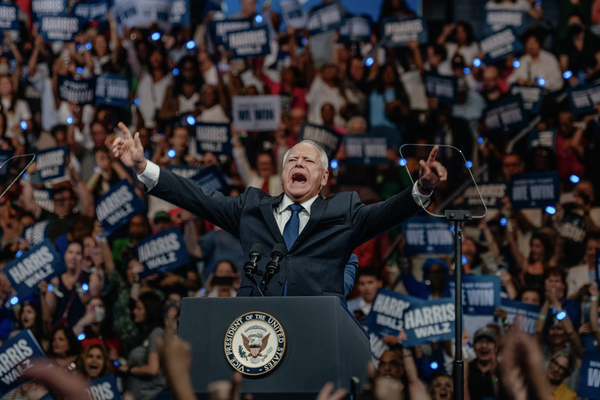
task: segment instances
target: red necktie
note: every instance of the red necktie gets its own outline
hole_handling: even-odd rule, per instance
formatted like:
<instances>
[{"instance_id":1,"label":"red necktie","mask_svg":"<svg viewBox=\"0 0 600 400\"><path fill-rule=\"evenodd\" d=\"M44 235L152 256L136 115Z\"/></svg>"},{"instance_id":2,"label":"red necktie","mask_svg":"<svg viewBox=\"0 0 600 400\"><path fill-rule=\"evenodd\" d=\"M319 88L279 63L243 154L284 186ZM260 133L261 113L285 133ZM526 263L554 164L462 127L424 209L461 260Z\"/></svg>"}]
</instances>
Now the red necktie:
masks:
<instances>
[{"instance_id":1,"label":"red necktie","mask_svg":"<svg viewBox=\"0 0 600 400\"><path fill-rule=\"evenodd\" d=\"M265 178L262 186L262 190L269 194L269 178Z\"/></svg>"}]
</instances>

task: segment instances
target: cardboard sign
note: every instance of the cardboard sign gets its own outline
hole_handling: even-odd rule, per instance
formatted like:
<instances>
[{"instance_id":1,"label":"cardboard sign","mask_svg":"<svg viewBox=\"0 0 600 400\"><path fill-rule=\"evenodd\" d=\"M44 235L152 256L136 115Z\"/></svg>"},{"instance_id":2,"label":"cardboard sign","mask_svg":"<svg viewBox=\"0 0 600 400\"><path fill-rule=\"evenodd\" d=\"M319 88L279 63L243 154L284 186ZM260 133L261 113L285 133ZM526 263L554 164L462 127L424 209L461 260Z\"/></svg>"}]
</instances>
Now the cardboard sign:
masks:
<instances>
[{"instance_id":1,"label":"cardboard sign","mask_svg":"<svg viewBox=\"0 0 600 400\"><path fill-rule=\"evenodd\" d=\"M488 36L479 42L480 50L485 54L484 62L489 65L505 59L509 55L522 52L523 50L523 45L518 39L518 35L511 29L506 29Z\"/></svg>"},{"instance_id":2,"label":"cardboard sign","mask_svg":"<svg viewBox=\"0 0 600 400\"><path fill-rule=\"evenodd\" d=\"M298 1L299 0L281 0L279 3L284 20L285 24L295 29L300 29L305 27L307 23L308 17L306 12Z\"/></svg>"},{"instance_id":3,"label":"cardboard sign","mask_svg":"<svg viewBox=\"0 0 600 400\"><path fill-rule=\"evenodd\" d=\"M516 84L511 86L510 91L511 95L520 94L523 101L523 107L528 113L533 114L539 114L540 112L543 99L543 89L538 86L521 86Z\"/></svg>"},{"instance_id":4,"label":"cardboard sign","mask_svg":"<svg viewBox=\"0 0 600 400\"><path fill-rule=\"evenodd\" d=\"M51 212L55 212L54 211L53 190L44 188L35 188L33 191L34 201L37 205L46 210Z\"/></svg>"},{"instance_id":5,"label":"cardboard sign","mask_svg":"<svg viewBox=\"0 0 600 400\"><path fill-rule=\"evenodd\" d=\"M403 323L404 311L410 307L412 301L422 303L422 299L398 293L388 289L380 288L377 292L371 311L367 316L365 320L364 325L368 328L369 332L374 332L381 336L390 335L397 336L404 326Z\"/></svg>"},{"instance_id":6,"label":"cardboard sign","mask_svg":"<svg viewBox=\"0 0 600 400\"><path fill-rule=\"evenodd\" d=\"M269 31L267 26L263 25L258 27L228 32L227 48L233 53L233 58L263 57L271 53L270 52Z\"/></svg>"},{"instance_id":7,"label":"cardboard sign","mask_svg":"<svg viewBox=\"0 0 600 400\"><path fill-rule=\"evenodd\" d=\"M424 81L427 96L436 98L440 103L451 104L455 104L456 102L457 87L458 83L457 77L451 76L445 76L434 73L425 72Z\"/></svg>"},{"instance_id":8,"label":"cardboard sign","mask_svg":"<svg viewBox=\"0 0 600 400\"><path fill-rule=\"evenodd\" d=\"M583 358L581 363L579 383L577 393L577 397L595 400L600 400L600 353L597 348L594 350L588 350L584 352Z\"/></svg>"},{"instance_id":9,"label":"cardboard sign","mask_svg":"<svg viewBox=\"0 0 600 400\"><path fill-rule=\"evenodd\" d=\"M19 22L18 15L19 11L18 6L9 4L2 3L0 6L0 29L4 31L5 30L14 30L19 31Z\"/></svg>"},{"instance_id":10,"label":"cardboard sign","mask_svg":"<svg viewBox=\"0 0 600 400\"><path fill-rule=\"evenodd\" d=\"M338 2L333 2L329 3L322 3L309 10L306 27L309 31L309 35L313 36L321 33L338 29L341 25L342 21L342 12Z\"/></svg>"},{"instance_id":11,"label":"cardboard sign","mask_svg":"<svg viewBox=\"0 0 600 400\"><path fill-rule=\"evenodd\" d=\"M507 322L512 325L518 322L519 329L532 335L535 333L535 324L542 306L532 305L503 298L501 300L501 308L507 311Z\"/></svg>"},{"instance_id":12,"label":"cardboard sign","mask_svg":"<svg viewBox=\"0 0 600 400\"><path fill-rule=\"evenodd\" d=\"M510 197L513 210L535 208L544 208L547 206L554 206L558 203L560 194L559 175L558 171L553 172L535 173L529 173L513 175L511 183Z\"/></svg>"},{"instance_id":13,"label":"cardboard sign","mask_svg":"<svg viewBox=\"0 0 600 400\"><path fill-rule=\"evenodd\" d=\"M207 167L203 169L197 174L191 178L194 181L206 192L215 191L219 191L225 194L228 194L230 190L229 186L222 171L218 167L213 165L214 166Z\"/></svg>"},{"instance_id":14,"label":"cardboard sign","mask_svg":"<svg viewBox=\"0 0 600 400\"><path fill-rule=\"evenodd\" d=\"M383 18L381 21L382 31L382 35L384 38L386 47L402 47L407 46L408 42L412 40L416 40L421 44L427 44L429 40L428 29L426 20L422 18L418 18L405 20L395 17Z\"/></svg>"},{"instance_id":15,"label":"cardboard sign","mask_svg":"<svg viewBox=\"0 0 600 400\"><path fill-rule=\"evenodd\" d=\"M501 296L500 298L501 288L500 277L495 275L464 275L462 283L463 312L467 315L493 315L494 311L501 306ZM455 286L455 282L452 280L448 282L451 295L454 299Z\"/></svg>"},{"instance_id":16,"label":"cardboard sign","mask_svg":"<svg viewBox=\"0 0 600 400\"><path fill-rule=\"evenodd\" d=\"M571 211L565 211L563 215L562 221L562 225L560 231L560 235L567 241L583 244L586 234L586 221L585 217Z\"/></svg>"},{"instance_id":17,"label":"cardboard sign","mask_svg":"<svg viewBox=\"0 0 600 400\"><path fill-rule=\"evenodd\" d=\"M350 165L385 165L390 162L387 158L388 142L386 137L369 134L350 134L343 136L344 146L347 150L348 156L344 161L345 164Z\"/></svg>"},{"instance_id":18,"label":"cardboard sign","mask_svg":"<svg viewBox=\"0 0 600 400\"><path fill-rule=\"evenodd\" d=\"M191 21L191 12L189 0L172 0L172 5L171 9L170 22L175 26L189 26Z\"/></svg>"},{"instance_id":19,"label":"cardboard sign","mask_svg":"<svg viewBox=\"0 0 600 400\"><path fill-rule=\"evenodd\" d=\"M121 75L104 73L96 77L95 88L95 104L104 104L118 107L129 108L131 104L130 101L130 79L126 76Z\"/></svg>"},{"instance_id":20,"label":"cardboard sign","mask_svg":"<svg viewBox=\"0 0 600 400\"><path fill-rule=\"evenodd\" d=\"M80 30L80 18L66 14L56 15L57 16L49 15L42 16L39 25L39 31L46 42L52 42L56 41L67 42L72 42L76 34L78 34Z\"/></svg>"},{"instance_id":21,"label":"cardboard sign","mask_svg":"<svg viewBox=\"0 0 600 400\"><path fill-rule=\"evenodd\" d=\"M197 122L195 127L196 129L196 149L199 154L203 154L207 152L213 153L217 156L224 155L228 157L232 157L231 134L231 127L230 123L220 124Z\"/></svg>"},{"instance_id":22,"label":"cardboard sign","mask_svg":"<svg viewBox=\"0 0 600 400\"><path fill-rule=\"evenodd\" d=\"M43 150L36 152L37 170L35 177L36 181L42 182L62 177L65 175L66 159L68 154L68 150L67 146L62 146Z\"/></svg>"},{"instance_id":23,"label":"cardboard sign","mask_svg":"<svg viewBox=\"0 0 600 400\"><path fill-rule=\"evenodd\" d=\"M325 127L308 123L303 123L300 133L299 138L300 141L305 140L310 140L321 146L327 154L330 160L334 158L342 141L342 136L333 130Z\"/></svg>"},{"instance_id":24,"label":"cardboard sign","mask_svg":"<svg viewBox=\"0 0 600 400\"><path fill-rule=\"evenodd\" d=\"M339 29L339 43L362 42L370 43L371 37L371 31L372 19L367 15L354 15L343 18L342 23Z\"/></svg>"},{"instance_id":25,"label":"cardboard sign","mask_svg":"<svg viewBox=\"0 0 600 400\"><path fill-rule=\"evenodd\" d=\"M137 196L132 185L125 179L123 179L111 188L110 191L101 196L97 203L96 208L97 219L102 223L105 236L110 236L120 227L128 223L132 217L145 211L146 207L142 200Z\"/></svg>"},{"instance_id":26,"label":"cardboard sign","mask_svg":"<svg viewBox=\"0 0 600 400\"><path fill-rule=\"evenodd\" d=\"M236 130L263 131L271 131L276 130L281 119L281 109L279 96L275 95L263 95L261 96L234 96L232 104L233 108L233 118Z\"/></svg>"},{"instance_id":27,"label":"cardboard sign","mask_svg":"<svg viewBox=\"0 0 600 400\"><path fill-rule=\"evenodd\" d=\"M58 76L58 92L60 99L64 100L64 101L81 105L90 104L94 103L95 97L96 86L95 78L75 80L62 76Z\"/></svg>"},{"instance_id":28,"label":"cardboard sign","mask_svg":"<svg viewBox=\"0 0 600 400\"><path fill-rule=\"evenodd\" d=\"M528 135L528 150L538 147L546 147L556 150L556 137L557 133L556 130L549 130L541 132L537 130L531 130Z\"/></svg>"},{"instance_id":29,"label":"cardboard sign","mask_svg":"<svg viewBox=\"0 0 600 400\"><path fill-rule=\"evenodd\" d=\"M43 15L47 15L54 16L66 13L67 9L66 4L66 0L31 0L31 9L32 13L33 21L39 21Z\"/></svg>"},{"instance_id":30,"label":"cardboard sign","mask_svg":"<svg viewBox=\"0 0 600 400\"><path fill-rule=\"evenodd\" d=\"M45 358L45 354L30 330L24 330L4 343L0 349L0 359L3 361L0 364L0 393L5 394L23 385L30 380L22 377L24 372L33 366L32 361L38 358Z\"/></svg>"},{"instance_id":31,"label":"cardboard sign","mask_svg":"<svg viewBox=\"0 0 600 400\"><path fill-rule=\"evenodd\" d=\"M104 0L86 0L88 1L80 2L76 3L73 8L73 15L79 17L82 21L87 22L97 21L102 22L107 21L107 16L109 8L108 1Z\"/></svg>"},{"instance_id":32,"label":"cardboard sign","mask_svg":"<svg viewBox=\"0 0 600 400\"><path fill-rule=\"evenodd\" d=\"M31 294L39 292L38 284L43 280L48 282L52 277L59 275L66 270L62 256L57 252L48 239L46 239L41 243L32 247L20 257L15 259L8 264L4 269L5 274L8 279L20 298L25 298Z\"/></svg>"},{"instance_id":33,"label":"cardboard sign","mask_svg":"<svg viewBox=\"0 0 600 400\"><path fill-rule=\"evenodd\" d=\"M86 392L88 393L90 400L120 400L121 398L116 379L114 374L113 374L98 378L90 382L88 388L86 388Z\"/></svg>"},{"instance_id":34,"label":"cardboard sign","mask_svg":"<svg viewBox=\"0 0 600 400\"><path fill-rule=\"evenodd\" d=\"M525 21L527 16L525 12L521 11L503 10L486 10L484 29L484 35L490 35L507 28L512 28L518 33L522 32L522 28L525 24Z\"/></svg>"},{"instance_id":35,"label":"cardboard sign","mask_svg":"<svg viewBox=\"0 0 600 400\"><path fill-rule=\"evenodd\" d=\"M600 84L594 83L590 84L567 88L567 96L573 113L580 115L583 114L592 114L596 113L594 105L600 103Z\"/></svg>"},{"instance_id":36,"label":"cardboard sign","mask_svg":"<svg viewBox=\"0 0 600 400\"><path fill-rule=\"evenodd\" d=\"M528 126L528 119L525 113L521 96L517 94L495 102L493 103L484 110L484 118L485 124L488 129L488 136L493 137L514 133L520 131Z\"/></svg>"},{"instance_id":37,"label":"cardboard sign","mask_svg":"<svg viewBox=\"0 0 600 400\"><path fill-rule=\"evenodd\" d=\"M455 336L455 305L453 299L449 298L442 298L444 299L429 300L425 302L417 302L411 301L410 307L404 314L404 329L408 339L402 345L407 348L430 343L435 343L453 339Z\"/></svg>"},{"instance_id":38,"label":"cardboard sign","mask_svg":"<svg viewBox=\"0 0 600 400\"><path fill-rule=\"evenodd\" d=\"M189 258L183 237L179 227L175 227L158 233L139 242L136 247L138 260L144 265L144 270L140 275L141 278L157 273L174 269L189 263Z\"/></svg>"},{"instance_id":39,"label":"cardboard sign","mask_svg":"<svg viewBox=\"0 0 600 400\"><path fill-rule=\"evenodd\" d=\"M31 246L35 246L43 242L47 238L47 234L50 221L46 220L47 221L42 221L35 224L27 227L23 229L23 233L22 237L27 240Z\"/></svg>"},{"instance_id":40,"label":"cardboard sign","mask_svg":"<svg viewBox=\"0 0 600 400\"><path fill-rule=\"evenodd\" d=\"M478 189L474 186L467 188L462 196L465 200L466 206L481 206L481 198L482 198L487 208L491 208L498 209L502 208L501 199L507 195L509 184L508 182L497 181L499 182L491 182L479 184Z\"/></svg>"},{"instance_id":41,"label":"cardboard sign","mask_svg":"<svg viewBox=\"0 0 600 400\"><path fill-rule=\"evenodd\" d=\"M208 29L210 33L212 38L216 45L226 45L228 40L228 34L229 32L245 30L250 29L253 25L251 19L226 19L228 20L211 21L208 25Z\"/></svg>"},{"instance_id":42,"label":"cardboard sign","mask_svg":"<svg viewBox=\"0 0 600 400\"><path fill-rule=\"evenodd\" d=\"M403 231L407 242L405 250L405 254L450 254L454 253L454 246L453 235L448 222L432 217L417 216L412 218L403 224Z\"/></svg>"}]
</instances>

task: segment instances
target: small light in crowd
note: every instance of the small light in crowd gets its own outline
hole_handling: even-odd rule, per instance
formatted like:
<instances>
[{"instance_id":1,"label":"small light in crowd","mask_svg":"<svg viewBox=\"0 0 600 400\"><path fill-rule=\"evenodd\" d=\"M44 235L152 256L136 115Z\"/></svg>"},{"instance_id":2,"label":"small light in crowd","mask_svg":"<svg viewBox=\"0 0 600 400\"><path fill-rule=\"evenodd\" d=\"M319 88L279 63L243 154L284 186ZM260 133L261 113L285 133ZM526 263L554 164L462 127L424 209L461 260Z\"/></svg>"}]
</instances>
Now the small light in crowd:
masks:
<instances>
[{"instance_id":1,"label":"small light in crowd","mask_svg":"<svg viewBox=\"0 0 600 400\"><path fill-rule=\"evenodd\" d=\"M92 49L92 44L90 42L86 42L88 43L85 43L85 47L88 51Z\"/></svg>"},{"instance_id":2,"label":"small light in crowd","mask_svg":"<svg viewBox=\"0 0 600 400\"><path fill-rule=\"evenodd\" d=\"M23 254L22 250L20 250L16 253L16 257L18 258L21 257L22 253Z\"/></svg>"},{"instance_id":3,"label":"small light in crowd","mask_svg":"<svg viewBox=\"0 0 600 400\"><path fill-rule=\"evenodd\" d=\"M26 179L27 179L28 175L28 173L26 172L23 174L23 178Z\"/></svg>"},{"instance_id":4,"label":"small light in crowd","mask_svg":"<svg viewBox=\"0 0 600 400\"><path fill-rule=\"evenodd\" d=\"M477 138L477 143L482 144L484 142L484 138L480 136Z\"/></svg>"},{"instance_id":5,"label":"small light in crowd","mask_svg":"<svg viewBox=\"0 0 600 400\"><path fill-rule=\"evenodd\" d=\"M468 160L465 163L465 167L468 169L472 168L473 164L472 161Z\"/></svg>"},{"instance_id":6,"label":"small light in crowd","mask_svg":"<svg viewBox=\"0 0 600 400\"><path fill-rule=\"evenodd\" d=\"M330 167L333 169L337 169L338 167L338 161L336 159L332 159L330 163Z\"/></svg>"},{"instance_id":7,"label":"small light in crowd","mask_svg":"<svg viewBox=\"0 0 600 400\"><path fill-rule=\"evenodd\" d=\"M544 78L538 78L537 80L537 84L540 86L544 86L546 82Z\"/></svg>"},{"instance_id":8,"label":"small light in crowd","mask_svg":"<svg viewBox=\"0 0 600 400\"><path fill-rule=\"evenodd\" d=\"M196 120L194 116L190 115L188 116L187 116L186 120L189 125L194 125L196 122Z\"/></svg>"},{"instance_id":9,"label":"small light in crowd","mask_svg":"<svg viewBox=\"0 0 600 400\"><path fill-rule=\"evenodd\" d=\"M21 120L20 125L23 130L26 130L28 127L28 125L26 121L22 121Z\"/></svg>"},{"instance_id":10,"label":"small light in crowd","mask_svg":"<svg viewBox=\"0 0 600 400\"><path fill-rule=\"evenodd\" d=\"M158 32L154 32L153 34L152 32L151 39L152 41L156 41L160 40L161 36L162 35Z\"/></svg>"},{"instance_id":11,"label":"small light in crowd","mask_svg":"<svg viewBox=\"0 0 600 400\"><path fill-rule=\"evenodd\" d=\"M301 44L304 46L306 45L307 41L307 39L306 38L302 38L301 40Z\"/></svg>"},{"instance_id":12,"label":"small light in crowd","mask_svg":"<svg viewBox=\"0 0 600 400\"><path fill-rule=\"evenodd\" d=\"M51 284L49 284L47 289L49 290L47 291L53 291L53 285Z\"/></svg>"},{"instance_id":13,"label":"small light in crowd","mask_svg":"<svg viewBox=\"0 0 600 400\"><path fill-rule=\"evenodd\" d=\"M463 69L463 72L465 75L470 73L470 68L466 67Z\"/></svg>"},{"instance_id":14,"label":"small light in crowd","mask_svg":"<svg viewBox=\"0 0 600 400\"><path fill-rule=\"evenodd\" d=\"M78 74L83 74L84 70L82 67L78 67L77 66L76 71Z\"/></svg>"},{"instance_id":15,"label":"small light in crowd","mask_svg":"<svg viewBox=\"0 0 600 400\"><path fill-rule=\"evenodd\" d=\"M403 158L402 157L399 161L399 165L402 166L406 166L407 164L407 159Z\"/></svg>"},{"instance_id":16,"label":"small light in crowd","mask_svg":"<svg viewBox=\"0 0 600 400\"><path fill-rule=\"evenodd\" d=\"M514 69L515 68L519 68L520 66L520 62L518 60L514 60L512 65Z\"/></svg>"},{"instance_id":17,"label":"small light in crowd","mask_svg":"<svg viewBox=\"0 0 600 400\"><path fill-rule=\"evenodd\" d=\"M263 22L263 18L261 14L255 16L255 22L259 24Z\"/></svg>"},{"instance_id":18,"label":"small light in crowd","mask_svg":"<svg viewBox=\"0 0 600 400\"><path fill-rule=\"evenodd\" d=\"M481 60L478 58L474 58L472 63L473 63L474 68L475 67L480 67L481 63Z\"/></svg>"},{"instance_id":19,"label":"small light in crowd","mask_svg":"<svg viewBox=\"0 0 600 400\"><path fill-rule=\"evenodd\" d=\"M206 290L203 286L200 290L201 293L205 293L206 291Z\"/></svg>"},{"instance_id":20,"label":"small light in crowd","mask_svg":"<svg viewBox=\"0 0 600 400\"><path fill-rule=\"evenodd\" d=\"M373 65L374 61L373 57L368 57L365 62L365 64L367 67L371 67L369 66Z\"/></svg>"},{"instance_id":21,"label":"small light in crowd","mask_svg":"<svg viewBox=\"0 0 600 400\"><path fill-rule=\"evenodd\" d=\"M81 341L85 339L86 337L87 336L83 333L80 333L77 337L78 340Z\"/></svg>"},{"instance_id":22,"label":"small light in crowd","mask_svg":"<svg viewBox=\"0 0 600 400\"><path fill-rule=\"evenodd\" d=\"M580 180L580 178L576 175L571 175L569 178L570 182L574 183L575 184L579 182Z\"/></svg>"},{"instance_id":23,"label":"small light in crowd","mask_svg":"<svg viewBox=\"0 0 600 400\"><path fill-rule=\"evenodd\" d=\"M195 41L191 40L186 43L186 48L190 50L194 49L196 46L196 45Z\"/></svg>"},{"instance_id":24,"label":"small light in crowd","mask_svg":"<svg viewBox=\"0 0 600 400\"><path fill-rule=\"evenodd\" d=\"M17 296L15 296L10 299L10 301L11 305L15 305L18 304L19 300Z\"/></svg>"},{"instance_id":25,"label":"small light in crowd","mask_svg":"<svg viewBox=\"0 0 600 400\"><path fill-rule=\"evenodd\" d=\"M573 75L572 71L568 70L563 73L563 77L564 79L568 79L572 77Z\"/></svg>"},{"instance_id":26,"label":"small light in crowd","mask_svg":"<svg viewBox=\"0 0 600 400\"><path fill-rule=\"evenodd\" d=\"M554 215L556 212L556 208L552 206L547 206L545 209L546 213L551 214L549 215Z\"/></svg>"},{"instance_id":27,"label":"small light in crowd","mask_svg":"<svg viewBox=\"0 0 600 400\"><path fill-rule=\"evenodd\" d=\"M450 231L454 232L455 230L455 226L453 225L450 226Z\"/></svg>"},{"instance_id":28,"label":"small light in crowd","mask_svg":"<svg viewBox=\"0 0 600 400\"><path fill-rule=\"evenodd\" d=\"M115 367L119 367L119 363L116 359L115 361L114 359L113 364Z\"/></svg>"},{"instance_id":29,"label":"small light in crowd","mask_svg":"<svg viewBox=\"0 0 600 400\"><path fill-rule=\"evenodd\" d=\"M431 369L436 370L437 370L439 366L437 362L436 361L432 361L430 364Z\"/></svg>"},{"instance_id":30,"label":"small light in crowd","mask_svg":"<svg viewBox=\"0 0 600 400\"><path fill-rule=\"evenodd\" d=\"M168 154L168 157L173 158L177 155L176 154L175 150L171 149L170 149L167 154Z\"/></svg>"},{"instance_id":31,"label":"small light in crowd","mask_svg":"<svg viewBox=\"0 0 600 400\"><path fill-rule=\"evenodd\" d=\"M135 98L134 100L134 104L138 106L140 105L140 101L139 98Z\"/></svg>"},{"instance_id":32,"label":"small light in crowd","mask_svg":"<svg viewBox=\"0 0 600 400\"><path fill-rule=\"evenodd\" d=\"M507 220L506 218L502 217L499 222L501 226L504 226L502 227L506 226Z\"/></svg>"},{"instance_id":33,"label":"small light in crowd","mask_svg":"<svg viewBox=\"0 0 600 400\"><path fill-rule=\"evenodd\" d=\"M80 51L82 46L81 44L77 44L76 49L78 51Z\"/></svg>"},{"instance_id":34,"label":"small light in crowd","mask_svg":"<svg viewBox=\"0 0 600 400\"><path fill-rule=\"evenodd\" d=\"M95 172L93 173L96 173L100 171L99 167L95 166L93 171Z\"/></svg>"},{"instance_id":35,"label":"small light in crowd","mask_svg":"<svg viewBox=\"0 0 600 400\"><path fill-rule=\"evenodd\" d=\"M83 283L82 286L83 291L86 291L86 293L89 289L89 285L87 283Z\"/></svg>"},{"instance_id":36,"label":"small light in crowd","mask_svg":"<svg viewBox=\"0 0 600 400\"><path fill-rule=\"evenodd\" d=\"M178 68L174 68L172 72L174 76L178 76L180 72Z\"/></svg>"},{"instance_id":37,"label":"small light in crowd","mask_svg":"<svg viewBox=\"0 0 600 400\"><path fill-rule=\"evenodd\" d=\"M568 314L564 311L561 311L556 314L556 319L560 321L565 319L567 315Z\"/></svg>"},{"instance_id":38,"label":"small light in crowd","mask_svg":"<svg viewBox=\"0 0 600 400\"><path fill-rule=\"evenodd\" d=\"M73 118L72 116L68 116L66 120L67 124L69 124L69 125L73 123Z\"/></svg>"},{"instance_id":39,"label":"small light in crowd","mask_svg":"<svg viewBox=\"0 0 600 400\"><path fill-rule=\"evenodd\" d=\"M461 261L462 261L462 265L465 265L467 263L467 259L466 256L463 255Z\"/></svg>"}]
</instances>

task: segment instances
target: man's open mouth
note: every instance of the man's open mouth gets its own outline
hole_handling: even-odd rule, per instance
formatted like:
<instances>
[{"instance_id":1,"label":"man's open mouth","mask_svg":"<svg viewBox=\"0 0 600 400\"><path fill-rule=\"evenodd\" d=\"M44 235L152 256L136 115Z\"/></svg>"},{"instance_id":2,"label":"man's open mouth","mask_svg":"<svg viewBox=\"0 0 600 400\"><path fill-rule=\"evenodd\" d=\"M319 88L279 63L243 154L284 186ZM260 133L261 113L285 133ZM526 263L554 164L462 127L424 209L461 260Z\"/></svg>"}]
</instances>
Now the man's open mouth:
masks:
<instances>
[{"instance_id":1,"label":"man's open mouth","mask_svg":"<svg viewBox=\"0 0 600 400\"><path fill-rule=\"evenodd\" d=\"M301 173L297 172L292 175L292 183L306 183L307 181L307 179L305 175Z\"/></svg>"}]
</instances>

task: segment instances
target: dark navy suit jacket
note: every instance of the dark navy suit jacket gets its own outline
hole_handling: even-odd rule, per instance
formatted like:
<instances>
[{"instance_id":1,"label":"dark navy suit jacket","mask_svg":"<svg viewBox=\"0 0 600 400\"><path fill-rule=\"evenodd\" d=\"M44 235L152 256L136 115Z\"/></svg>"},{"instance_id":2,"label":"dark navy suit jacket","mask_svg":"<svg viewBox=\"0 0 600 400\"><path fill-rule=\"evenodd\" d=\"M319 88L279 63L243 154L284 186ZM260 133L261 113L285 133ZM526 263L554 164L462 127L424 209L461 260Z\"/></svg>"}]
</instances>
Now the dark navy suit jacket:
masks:
<instances>
[{"instance_id":1,"label":"dark navy suit jacket","mask_svg":"<svg viewBox=\"0 0 600 400\"><path fill-rule=\"evenodd\" d=\"M267 285L267 296L282 296L285 282L287 282L287 296L306 296L335 295L344 301L344 270L350 256L354 249L361 244L398 225L422 209L412 197L412 187L385 201L367 206L361 203L357 192L342 192L324 200L320 194L312 205L309 221L294 244L280 264L280 270ZM264 270L274 244L284 242L273 214L273 207L283 200L283 195L272 197L259 188L249 188L238 197L228 197L218 192L204 192L194 181L180 177L165 169L161 169L158 184L148 193L192 212L229 232L240 240L244 253L248 254L253 244L257 243L263 246L265 253L259 264L260 269ZM244 275L237 296L259 296L258 291Z\"/></svg>"}]
</instances>

